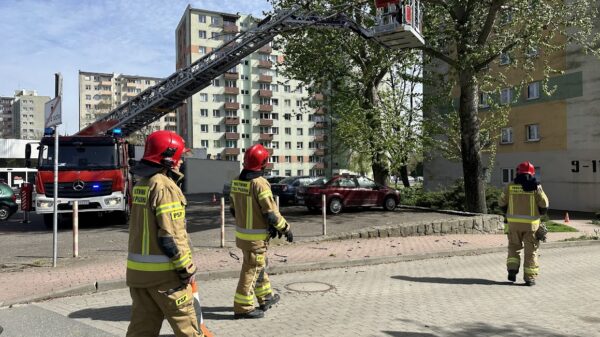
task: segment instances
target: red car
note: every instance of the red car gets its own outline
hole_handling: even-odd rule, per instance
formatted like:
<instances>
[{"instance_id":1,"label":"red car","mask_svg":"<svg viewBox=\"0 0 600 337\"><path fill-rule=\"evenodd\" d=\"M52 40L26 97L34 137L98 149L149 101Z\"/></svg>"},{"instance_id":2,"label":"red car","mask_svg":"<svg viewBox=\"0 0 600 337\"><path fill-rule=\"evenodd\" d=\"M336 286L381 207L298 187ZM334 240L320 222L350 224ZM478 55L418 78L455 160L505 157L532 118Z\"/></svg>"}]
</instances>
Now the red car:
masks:
<instances>
[{"instance_id":1,"label":"red car","mask_svg":"<svg viewBox=\"0 0 600 337\"><path fill-rule=\"evenodd\" d=\"M332 178L323 185L319 186L310 186L303 192L302 199L309 210L321 209L322 203L322 199L321 195L326 195L326 204L328 212L333 214L337 214L341 212L343 208L381 206L387 211L393 211L400 202L400 195L397 190L384 186L378 184L370 179L363 176L351 175L339 175Z\"/></svg>"}]
</instances>

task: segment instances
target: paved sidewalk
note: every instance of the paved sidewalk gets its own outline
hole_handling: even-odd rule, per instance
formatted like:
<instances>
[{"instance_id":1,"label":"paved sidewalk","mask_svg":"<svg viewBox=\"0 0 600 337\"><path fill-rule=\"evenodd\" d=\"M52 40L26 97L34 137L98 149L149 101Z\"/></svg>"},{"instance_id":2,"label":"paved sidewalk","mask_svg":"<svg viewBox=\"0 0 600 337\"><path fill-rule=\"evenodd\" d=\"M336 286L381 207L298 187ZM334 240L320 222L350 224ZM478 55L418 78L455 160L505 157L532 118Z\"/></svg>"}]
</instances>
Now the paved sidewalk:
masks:
<instances>
[{"instance_id":1,"label":"paved sidewalk","mask_svg":"<svg viewBox=\"0 0 600 337\"><path fill-rule=\"evenodd\" d=\"M419 256L424 254L468 252L475 250L496 248L502 250L506 245L505 235L457 234L456 235L405 237L361 239L336 241L306 242L290 244L273 242L268 254L270 266L274 271L305 270L326 267L370 263L379 258L410 256ZM102 259L84 260L72 265L54 268L30 268L19 271L0 273L0 307L16 303L22 303L62 295L84 293L123 287L125 274L125 252ZM241 254L237 247L227 248L195 248L194 253L195 262L201 272L198 279L209 279L217 277L235 277L239 272L241 263L238 259ZM581 230L581 232L565 233L549 233L549 242L580 236L584 233L591 233L600 226L588 224L582 220L573 220L569 224Z\"/></svg>"}]
</instances>

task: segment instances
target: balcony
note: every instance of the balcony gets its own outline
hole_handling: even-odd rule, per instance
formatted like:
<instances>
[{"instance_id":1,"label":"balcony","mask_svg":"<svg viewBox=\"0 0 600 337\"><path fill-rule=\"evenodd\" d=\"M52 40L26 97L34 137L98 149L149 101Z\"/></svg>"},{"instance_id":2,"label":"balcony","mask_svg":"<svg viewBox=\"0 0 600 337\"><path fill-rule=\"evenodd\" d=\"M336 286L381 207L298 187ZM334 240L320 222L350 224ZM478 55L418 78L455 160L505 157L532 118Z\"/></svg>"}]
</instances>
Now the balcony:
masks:
<instances>
[{"instance_id":1,"label":"balcony","mask_svg":"<svg viewBox=\"0 0 600 337\"><path fill-rule=\"evenodd\" d=\"M99 85L106 86L111 86L112 84L113 83L109 80L101 80L99 83Z\"/></svg>"},{"instance_id":2,"label":"balcony","mask_svg":"<svg viewBox=\"0 0 600 337\"><path fill-rule=\"evenodd\" d=\"M226 132L225 135L225 139L228 140L238 140L240 137L239 133L231 132Z\"/></svg>"},{"instance_id":3,"label":"balcony","mask_svg":"<svg viewBox=\"0 0 600 337\"><path fill-rule=\"evenodd\" d=\"M239 93L239 88L237 87L224 87L224 92L225 94L238 95Z\"/></svg>"},{"instance_id":4,"label":"balcony","mask_svg":"<svg viewBox=\"0 0 600 337\"><path fill-rule=\"evenodd\" d=\"M239 79L239 73L237 72L225 72L224 75L224 79L232 80L236 80Z\"/></svg>"},{"instance_id":5,"label":"balcony","mask_svg":"<svg viewBox=\"0 0 600 337\"><path fill-rule=\"evenodd\" d=\"M261 133L260 132L259 139L259 140L266 141L272 141L273 139L273 134Z\"/></svg>"},{"instance_id":6,"label":"balcony","mask_svg":"<svg viewBox=\"0 0 600 337\"><path fill-rule=\"evenodd\" d=\"M313 99L316 101L323 101L324 97L323 94L319 93L315 93L317 94L314 94Z\"/></svg>"},{"instance_id":7,"label":"balcony","mask_svg":"<svg viewBox=\"0 0 600 337\"><path fill-rule=\"evenodd\" d=\"M259 106L258 111L263 112L272 112L273 110L273 106L268 104L259 104Z\"/></svg>"},{"instance_id":8,"label":"balcony","mask_svg":"<svg viewBox=\"0 0 600 337\"><path fill-rule=\"evenodd\" d=\"M240 149L238 148L225 148L223 151L224 155L239 155L240 153Z\"/></svg>"},{"instance_id":9,"label":"balcony","mask_svg":"<svg viewBox=\"0 0 600 337\"><path fill-rule=\"evenodd\" d=\"M241 105L237 102L225 102L224 106L225 110L238 110L240 106Z\"/></svg>"},{"instance_id":10,"label":"balcony","mask_svg":"<svg viewBox=\"0 0 600 337\"><path fill-rule=\"evenodd\" d=\"M325 167L325 163L319 162L321 163L315 163L313 167L313 169L324 169Z\"/></svg>"},{"instance_id":11,"label":"balcony","mask_svg":"<svg viewBox=\"0 0 600 337\"><path fill-rule=\"evenodd\" d=\"M314 140L317 142L323 142L327 140L327 136L325 135L315 135Z\"/></svg>"},{"instance_id":12,"label":"balcony","mask_svg":"<svg viewBox=\"0 0 600 337\"><path fill-rule=\"evenodd\" d=\"M272 90L260 89L258 93L259 97L271 98L272 96Z\"/></svg>"},{"instance_id":13,"label":"balcony","mask_svg":"<svg viewBox=\"0 0 600 337\"><path fill-rule=\"evenodd\" d=\"M231 116L232 117L225 117L225 125L239 125L240 123L240 119L239 117L235 117Z\"/></svg>"},{"instance_id":14,"label":"balcony","mask_svg":"<svg viewBox=\"0 0 600 337\"><path fill-rule=\"evenodd\" d=\"M272 81L272 76L266 75L259 75L259 77L258 82L265 83L271 83Z\"/></svg>"},{"instance_id":15,"label":"balcony","mask_svg":"<svg viewBox=\"0 0 600 337\"><path fill-rule=\"evenodd\" d=\"M322 148L323 149L315 149L314 154L316 156L325 156L327 152L326 149Z\"/></svg>"},{"instance_id":16,"label":"balcony","mask_svg":"<svg viewBox=\"0 0 600 337\"><path fill-rule=\"evenodd\" d=\"M262 126L269 127L273 125L273 120L271 119L260 119L259 122L259 126Z\"/></svg>"},{"instance_id":17,"label":"balcony","mask_svg":"<svg viewBox=\"0 0 600 337\"><path fill-rule=\"evenodd\" d=\"M223 27L223 32L226 33L238 33L239 31L239 29L237 25L232 23L225 23Z\"/></svg>"},{"instance_id":18,"label":"balcony","mask_svg":"<svg viewBox=\"0 0 600 337\"><path fill-rule=\"evenodd\" d=\"M268 45L266 45L258 49L258 53L268 54L272 53L272 47Z\"/></svg>"},{"instance_id":19,"label":"balcony","mask_svg":"<svg viewBox=\"0 0 600 337\"><path fill-rule=\"evenodd\" d=\"M259 60L258 64L258 68L263 68L270 69L272 66L272 62L268 60Z\"/></svg>"},{"instance_id":20,"label":"balcony","mask_svg":"<svg viewBox=\"0 0 600 337\"><path fill-rule=\"evenodd\" d=\"M326 108L322 107L319 107L315 109L315 114L320 115L322 115L326 113Z\"/></svg>"},{"instance_id":21,"label":"balcony","mask_svg":"<svg viewBox=\"0 0 600 337\"><path fill-rule=\"evenodd\" d=\"M325 122L319 122L315 123L314 127L317 129L322 129L327 127L327 123Z\"/></svg>"}]
</instances>

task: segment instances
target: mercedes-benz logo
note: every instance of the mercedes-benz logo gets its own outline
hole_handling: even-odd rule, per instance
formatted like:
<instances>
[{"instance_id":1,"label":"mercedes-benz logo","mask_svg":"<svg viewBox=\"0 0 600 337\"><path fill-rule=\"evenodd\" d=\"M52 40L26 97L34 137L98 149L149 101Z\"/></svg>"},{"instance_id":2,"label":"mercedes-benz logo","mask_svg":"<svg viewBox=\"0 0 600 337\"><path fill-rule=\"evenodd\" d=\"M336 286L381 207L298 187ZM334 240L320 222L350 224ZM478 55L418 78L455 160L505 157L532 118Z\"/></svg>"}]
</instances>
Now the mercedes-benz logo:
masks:
<instances>
[{"instance_id":1,"label":"mercedes-benz logo","mask_svg":"<svg viewBox=\"0 0 600 337\"><path fill-rule=\"evenodd\" d=\"M76 191L80 191L84 189L85 185L85 183L84 182L80 180L76 180L73 184L73 189Z\"/></svg>"}]
</instances>

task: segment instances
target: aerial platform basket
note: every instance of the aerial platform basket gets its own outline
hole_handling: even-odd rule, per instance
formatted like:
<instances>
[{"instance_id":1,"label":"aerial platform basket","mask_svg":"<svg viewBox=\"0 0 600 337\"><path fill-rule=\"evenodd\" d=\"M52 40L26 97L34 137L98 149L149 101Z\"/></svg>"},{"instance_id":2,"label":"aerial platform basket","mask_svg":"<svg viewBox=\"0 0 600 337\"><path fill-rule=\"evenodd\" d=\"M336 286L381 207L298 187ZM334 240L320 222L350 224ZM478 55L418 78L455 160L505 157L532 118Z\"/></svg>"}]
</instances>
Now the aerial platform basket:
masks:
<instances>
[{"instance_id":1,"label":"aerial platform basket","mask_svg":"<svg viewBox=\"0 0 600 337\"><path fill-rule=\"evenodd\" d=\"M373 38L389 48L412 48L419 47L424 45L424 40L421 33L422 21L422 8L419 0L375 0L376 10L376 24L371 29Z\"/></svg>"}]
</instances>

